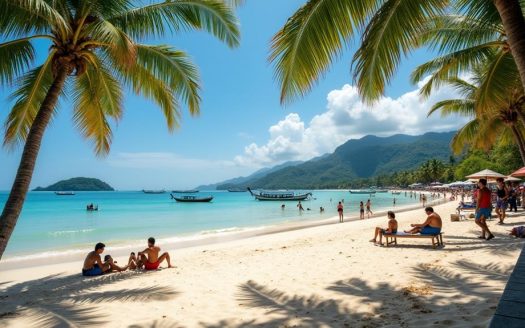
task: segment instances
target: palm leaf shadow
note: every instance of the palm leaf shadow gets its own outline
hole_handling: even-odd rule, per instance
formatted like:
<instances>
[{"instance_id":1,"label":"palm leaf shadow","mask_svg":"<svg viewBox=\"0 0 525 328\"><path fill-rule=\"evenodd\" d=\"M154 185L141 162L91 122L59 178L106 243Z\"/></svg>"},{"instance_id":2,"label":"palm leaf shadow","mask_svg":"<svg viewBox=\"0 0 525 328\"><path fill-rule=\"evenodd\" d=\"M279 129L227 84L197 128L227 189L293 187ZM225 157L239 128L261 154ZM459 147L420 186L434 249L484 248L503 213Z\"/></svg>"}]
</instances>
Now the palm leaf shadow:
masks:
<instances>
[{"instance_id":1,"label":"palm leaf shadow","mask_svg":"<svg viewBox=\"0 0 525 328\"><path fill-rule=\"evenodd\" d=\"M34 327L59 327L82 326L94 326L107 324L108 315L102 312L98 304L112 302L136 302L165 301L176 297L178 292L167 286L151 286L135 288L127 288L102 292L98 291L102 287L122 281L130 280L148 273L134 272L123 272L125 273L114 274L93 278L86 278L77 274L69 275L57 274L8 286L2 289L5 302L0 302L0 317L15 318L21 315L30 319Z\"/></svg>"}]
</instances>

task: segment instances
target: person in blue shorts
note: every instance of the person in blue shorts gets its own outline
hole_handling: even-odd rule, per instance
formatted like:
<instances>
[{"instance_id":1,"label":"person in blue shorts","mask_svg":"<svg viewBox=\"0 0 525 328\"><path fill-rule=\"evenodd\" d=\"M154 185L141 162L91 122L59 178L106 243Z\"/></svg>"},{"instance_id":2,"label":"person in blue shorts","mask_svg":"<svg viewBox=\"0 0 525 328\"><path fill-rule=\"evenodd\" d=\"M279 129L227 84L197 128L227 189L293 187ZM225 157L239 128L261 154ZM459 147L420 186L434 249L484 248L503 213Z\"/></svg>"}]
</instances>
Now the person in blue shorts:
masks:
<instances>
[{"instance_id":1,"label":"person in blue shorts","mask_svg":"<svg viewBox=\"0 0 525 328\"><path fill-rule=\"evenodd\" d=\"M406 230L405 233L414 234L419 233L423 235L436 235L441 233L442 224L442 220L440 216L436 213L434 211L432 207L426 207L425 210L427 217L425 221L421 224L411 224L412 230Z\"/></svg>"},{"instance_id":2,"label":"person in blue shorts","mask_svg":"<svg viewBox=\"0 0 525 328\"><path fill-rule=\"evenodd\" d=\"M82 276L97 276L101 275L115 271L125 271L129 266L119 267L116 263L111 256L106 256L104 263L101 258L101 254L104 252L105 246L103 243L100 242L95 245L95 250L90 252L86 257L83 265L82 272Z\"/></svg>"}]
</instances>

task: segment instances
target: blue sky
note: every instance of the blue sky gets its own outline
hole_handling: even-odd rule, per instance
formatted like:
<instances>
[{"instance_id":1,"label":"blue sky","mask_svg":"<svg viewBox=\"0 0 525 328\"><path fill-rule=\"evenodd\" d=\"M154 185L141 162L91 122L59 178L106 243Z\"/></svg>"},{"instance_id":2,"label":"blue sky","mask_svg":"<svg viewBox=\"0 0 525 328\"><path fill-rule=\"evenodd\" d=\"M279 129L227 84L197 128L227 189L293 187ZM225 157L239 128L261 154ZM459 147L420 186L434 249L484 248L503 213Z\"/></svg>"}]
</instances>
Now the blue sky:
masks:
<instances>
[{"instance_id":1,"label":"blue sky","mask_svg":"<svg viewBox=\"0 0 525 328\"><path fill-rule=\"evenodd\" d=\"M351 84L350 62L353 51L348 50L308 96L285 107L280 106L278 85L274 81L272 68L267 61L270 38L305 0L267 0L262 1L249 1L238 10L242 36L240 48L231 49L203 32L190 32L169 36L154 43L168 44L188 52L200 69L202 81L202 104L200 117L192 118L184 111L181 126L174 134L168 133L161 113L155 105L131 93L126 94L124 118L114 127L114 136L110 155L103 158L96 157L89 142L83 139L72 123L71 106L67 100L62 102L57 116L46 132L31 187L47 185L61 179L79 176L99 178L122 190L149 188L188 188L250 173L261 167L275 165L287 160L303 160L332 151L338 145L349 139L367 134L390 135L396 133L420 134L426 131L447 131L458 127L458 119L422 121L430 102L451 94L446 89L430 100L422 101L417 98L417 86L411 85L408 78L412 69L431 57L425 50L418 51L405 61L387 92L387 97L371 108L364 106L357 97L357 92ZM9 151L2 148L0 152L0 190L8 190L14 178L21 150ZM4 121L10 108L7 98L8 89L0 92L1 100L0 121ZM48 45L40 45L38 50L45 51Z\"/></svg>"}]
</instances>

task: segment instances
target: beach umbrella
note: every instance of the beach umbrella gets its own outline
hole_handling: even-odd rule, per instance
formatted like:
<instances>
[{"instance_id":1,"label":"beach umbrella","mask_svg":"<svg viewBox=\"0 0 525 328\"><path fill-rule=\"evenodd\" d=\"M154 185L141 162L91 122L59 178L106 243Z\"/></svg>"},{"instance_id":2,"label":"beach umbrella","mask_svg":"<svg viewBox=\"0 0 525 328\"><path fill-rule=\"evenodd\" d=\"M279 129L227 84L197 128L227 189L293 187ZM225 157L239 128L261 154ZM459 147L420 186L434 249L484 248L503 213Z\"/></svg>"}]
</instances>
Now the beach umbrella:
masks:
<instances>
[{"instance_id":1,"label":"beach umbrella","mask_svg":"<svg viewBox=\"0 0 525 328\"><path fill-rule=\"evenodd\" d=\"M506 176L504 175L488 169L486 169L476 173L466 176L466 178L473 179L479 179L483 178L489 180L495 180L498 178L506 178Z\"/></svg>"},{"instance_id":2,"label":"beach umbrella","mask_svg":"<svg viewBox=\"0 0 525 328\"><path fill-rule=\"evenodd\" d=\"M514 177L510 176L504 179L506 180L504 181L508 182L508 181L512 182L521 181L521 179L519 178Z\"/></svg>"},{"instance_id":3,"label":"beach umbrella","mask_svg":"<svg viewBox=\"0 0 525 328\"><path fill-rule=\"evenodd\" d=\"M518 170L512 173L511 176L516 177L525 177L525 167L523 167Z\"/></svg>"}]
</instances>

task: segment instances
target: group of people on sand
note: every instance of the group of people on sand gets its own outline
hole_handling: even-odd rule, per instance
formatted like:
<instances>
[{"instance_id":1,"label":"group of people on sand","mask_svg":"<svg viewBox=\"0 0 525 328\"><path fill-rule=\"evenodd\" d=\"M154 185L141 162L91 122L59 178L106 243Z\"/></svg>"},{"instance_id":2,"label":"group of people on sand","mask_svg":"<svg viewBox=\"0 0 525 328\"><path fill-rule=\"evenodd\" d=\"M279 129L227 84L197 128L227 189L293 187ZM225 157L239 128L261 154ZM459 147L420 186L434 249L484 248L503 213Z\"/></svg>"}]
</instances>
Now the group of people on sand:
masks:
<instances>
[{"instance_id":1,"label":"group of people on sand","mask_svg":"<svg viewBox=\"0 0 525 328\"><path fill-rule=\"evenodd\" d=\"M475 222L481 229L481 235L478 236L479 239L488 240L495 238L487 224L487 220L491 218L493 206L493 194L487 185L487 180L482 178L477 182L477 188L474 192L473 199L473 209L475 206ZM409 234L436 235L440 233L442 228L442 218L435 212L432 207L426 207L425 210L427 217L423 223L419 224L411 224L412 229L403 231ZM505 212L508 206L508 200L512 195L505 183L503 178L497 178L496 201L496 213L499 219L498 224L504 224ZM369 241L382 245L382 236L386 234L396 234L398 229L398 224L395 218L394 212L390 211L387 214L389 220L387 228L376 227L374 234L374 238ZM510 235L520 237L525 235L525 227L514 227L510 232Z\"/></svg>"},{"instance_id":2,"label":"group of people on sand","mask_svg":"<svg viewBox=\"0 0 525 328\"><path fill-rule=\"evenodd\" d=\"M95 245L94 251L89 252L84 261L82 272L82 276L97 276L114 272L121 272L129 269L132 270L142 269L147 270L157 270L162 262L165 260L168 264L168 268L172 268L169 253L165 252L159 256L161 248L155 245L155 238L151 237L147 241L148 245L147 248L137 253L131 252L127 263L128 264L122 267L118 265L111 255L105 255L103 262L101 256L105 249L105 244L100 242Z\"/></svg>"},{"instance_id":3,"label":"group of people on sand","mask_svg":"<svg viewBox=\"0 0 525 328\"><path fill-rule=\"evenodd\" d=\"M411 229L403 231L404 233L411 234L432 235L436 235L441 233L442 225L442 220L439 214L436 213L432 207L426 207L425 212L427 216L424 222L419 224L415 223L410 225ZM382 240L383 235L388 234L398 234L398 223L395 218L395 214L392 210L387 212L388 221L387 228L376 227L374 233L374 238L369 241L379 245L383 245ZM379 236L379 242L377 239Z\"/></svg>"}]
</instances>

